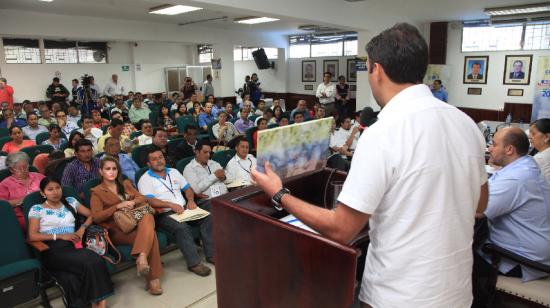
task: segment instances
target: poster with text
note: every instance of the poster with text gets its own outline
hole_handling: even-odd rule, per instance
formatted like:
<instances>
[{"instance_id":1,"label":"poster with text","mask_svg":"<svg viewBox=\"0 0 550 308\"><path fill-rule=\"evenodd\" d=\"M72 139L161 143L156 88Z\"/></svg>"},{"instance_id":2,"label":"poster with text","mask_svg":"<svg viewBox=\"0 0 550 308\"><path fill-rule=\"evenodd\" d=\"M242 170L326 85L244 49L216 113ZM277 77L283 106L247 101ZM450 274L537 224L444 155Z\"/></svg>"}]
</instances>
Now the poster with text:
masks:
<instances>
[{"instance_id":1,"label":"poster with text","mask_svg":"<svg viewBox=\"0 0 550 308\"><path fill-rule=\"evenodd\" d=\"M536 70L536 74L534 79L535 89L533 105L532 111L531 122L541 118L550 118L550 56L540 56L538 62Z\"/></svg>"},{"instance_id":2,"label":"poster with text","mask_svg":"<svg viewBox=\"0 0 550 308\"><path fill-rule=\"evenodd\" d=\"M276 173L282 178L286 178L325 167L329 154L330 131L333 118L326 118L267 130L258 131L257 160L257 170L264 172L265 161L269 161Z\"/></svg>"}]
</instances>

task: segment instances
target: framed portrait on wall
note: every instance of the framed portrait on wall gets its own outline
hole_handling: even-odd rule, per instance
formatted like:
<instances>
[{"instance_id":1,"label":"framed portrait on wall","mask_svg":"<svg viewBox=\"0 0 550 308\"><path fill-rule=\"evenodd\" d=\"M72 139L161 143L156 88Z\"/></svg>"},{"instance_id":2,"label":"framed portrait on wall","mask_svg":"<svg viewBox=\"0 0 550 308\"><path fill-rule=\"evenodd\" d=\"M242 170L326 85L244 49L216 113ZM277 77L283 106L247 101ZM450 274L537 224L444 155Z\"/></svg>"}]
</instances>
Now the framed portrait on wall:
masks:
<instances>
[{"instance_id":1,"label":"framed portrait on wall","mask_svg":"<svg viewBox=\"0 0 550 308\"><path fill-rule=\"evenodd\" d=\"M339 61L337 60L324 60L323 63L323 74L326 72L330 72L332 77L331 76L331 81L334 82L336 82L338 77L339 71Z\"/></svg>"},{"instance_id":2,"label":"framed portrait on wall","mask_svg":"<svg viewBox=\"0 0 550 308\"><path fill-rule=\"evenodd\" d=\"M503 84L510 85L529 85L530 81L531 67L532 59L532 55L505 55L505 66L503 80Z\"/></svg>"},{"instance_id":3,"label":"framed portrait on wall","mask_svg":"<svg viewBox=\"0 0 550 308\"><path fill-rule=\"evenodd\" d=\"M357 82L357 70L356 66L358 61L357 59L348 59L347 62L347 72L346 76L347 82Z\"/></svg>"},{"instance_id":4,"label":"framed portrait on wall","mask_svg":"<svg viewBox=\"0 0 550 308\"><path fill-rule=\"evenodd\" d=\"M487 84L487 80L489 60L489 56L465 56L464 61L463 84Z\"/></svg>"},{"instance_id":5,"label":"framed portrait on wall","mask_svg":"<svg viewBox=\"0 0 550 308\"><path fill-rule=\"evenodd\" d=\"M316 82L316 61L314 60L303 60L302 63L302 82Z\"/></svg>"}]
</instances>

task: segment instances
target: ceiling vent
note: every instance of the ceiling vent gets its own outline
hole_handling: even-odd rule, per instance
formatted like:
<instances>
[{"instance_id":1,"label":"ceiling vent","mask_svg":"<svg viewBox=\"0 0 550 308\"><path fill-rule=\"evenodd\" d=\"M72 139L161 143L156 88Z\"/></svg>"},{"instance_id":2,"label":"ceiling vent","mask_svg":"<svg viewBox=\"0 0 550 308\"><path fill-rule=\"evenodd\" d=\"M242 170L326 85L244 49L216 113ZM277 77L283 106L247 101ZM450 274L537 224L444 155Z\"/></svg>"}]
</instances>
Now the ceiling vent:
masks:
<instances>
[{"instance_id":1,"label":"ceiling vent","mask_svg":"<svg viewBox=\"0 0 550 308\"><path fill-rule=\"evenodd\" d=\"M341 31L341 29L336 28L332 27L316 25L310 24L306 24L308 25L300 25L298 28L299 30L317 32L332 32Z\"/></svg>"}]
</instances>

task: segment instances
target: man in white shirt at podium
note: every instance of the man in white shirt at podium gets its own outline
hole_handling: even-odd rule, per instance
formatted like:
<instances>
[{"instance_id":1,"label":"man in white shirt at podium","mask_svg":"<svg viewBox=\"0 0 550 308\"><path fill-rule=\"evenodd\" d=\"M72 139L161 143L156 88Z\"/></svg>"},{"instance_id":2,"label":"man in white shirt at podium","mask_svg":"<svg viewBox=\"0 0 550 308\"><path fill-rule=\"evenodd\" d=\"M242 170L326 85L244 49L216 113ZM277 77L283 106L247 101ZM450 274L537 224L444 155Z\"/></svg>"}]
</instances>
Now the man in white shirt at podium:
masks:
<instances>
[{"instance_id":1,"label":"man in white shirt at podium","mask_svg":"<svg viewBox=\"0 0 550 308\"><path fill-rule=\"evenodd\" d=\"M487 203L487 177L484 167L485 142L474 122L459 110L434 98L429 88L421 83L428 65L428 47L418 30L409 24L397 24L372 39L366 46L368 57L368 79L374 98L383 109L378 116L378 121L361 135L349 173L338 198L339 206L334 210L317 207L295 197L283 187L280 179L266 163L266 174L254 170L251 177L272 198L272 202L282 207L301 221L330 239L347 245L368 223L370 239L359 297L363 307L403 308L412 307L432 308L451 307L470 307L472 300L472 284L471 279L473 262L472 243L475 214L483 212Z\"/></svg>"}]
</instances>

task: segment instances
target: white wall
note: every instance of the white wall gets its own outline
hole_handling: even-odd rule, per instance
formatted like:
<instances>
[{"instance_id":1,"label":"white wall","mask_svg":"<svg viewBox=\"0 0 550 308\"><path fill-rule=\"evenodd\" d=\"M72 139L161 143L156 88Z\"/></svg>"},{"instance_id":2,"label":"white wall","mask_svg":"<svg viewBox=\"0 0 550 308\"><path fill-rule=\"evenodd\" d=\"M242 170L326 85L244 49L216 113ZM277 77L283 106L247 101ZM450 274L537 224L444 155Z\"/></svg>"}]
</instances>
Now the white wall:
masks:
<instances>
[{"instance_id":1,"label":"white wall","mask_svg":"<svg viewBox=\"0 0 550 308\"><path fill-rule=\"evenodd\" d=\"M287 78L288 80L287 72L288 66L285 60L285 49L281 48L278 51L278 59L270 59L269 62L275 62L275 68L273 69L259 70L253 60L245 61L235 61L234 64L235 75L234 82L235 90L243 87L245 76L256 73L261 83L262 92L268 92L285 93L291 91L287 91Z\"/></svg>"},{"instance_id":2,"label":"white wall","mask_svg":"<svg viewBox=\"0 0 550 308\"><path fill-rule=\"evenodd\" d=\"M288 71L287 88L288 92L302 94L315 95L317 87L322 81L323 73L323 60L339 60L339 70L338 75L342 75L347 76L347 59L352 59L356 57L320 57L318 58L292 58L288 60ZM316 82L302 82L302 61L310 61L315 59L316 63ZM305 90L304 85L313 85L313 90ZM355 84L354 82L349 84Z\"/></svg>"},{"instance_id":3,"label":"white wall","mask_svg":"<svg viewBox=\"0 0 550 308\"><path fill-rule=\"evenodd\" d=\"M450 23L448 30L447 64L451 66L452 71L450 84L447 87L449 94L449 103L459 107L467 107L471 108L499 110L503 109L505 102L532 104L534 93L534 78L539 56L549 54L549 50L535 51L510 51L488 52L474 52L462 53L461 49L462 31L460 26L456 24ZM505 55L525 55L527 54L533 54L533 59L530 85L503 85L503 77L505 61ZM486 85L470 84L463 84L464 56L485 56L489 56L489 65ZM520 97L507 96L507 91L511 88L524 90L524 95ZM482 95L467 95L467 89L468 87L482 88Z\"/></svg>"}]
</instances>

